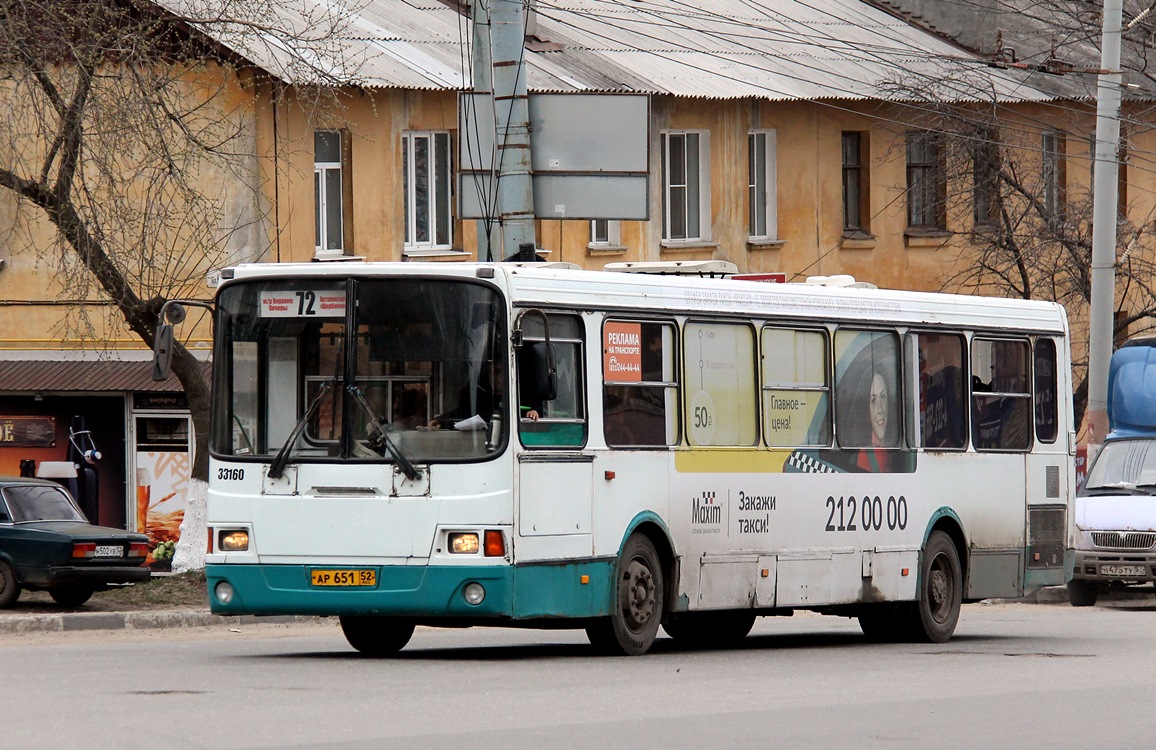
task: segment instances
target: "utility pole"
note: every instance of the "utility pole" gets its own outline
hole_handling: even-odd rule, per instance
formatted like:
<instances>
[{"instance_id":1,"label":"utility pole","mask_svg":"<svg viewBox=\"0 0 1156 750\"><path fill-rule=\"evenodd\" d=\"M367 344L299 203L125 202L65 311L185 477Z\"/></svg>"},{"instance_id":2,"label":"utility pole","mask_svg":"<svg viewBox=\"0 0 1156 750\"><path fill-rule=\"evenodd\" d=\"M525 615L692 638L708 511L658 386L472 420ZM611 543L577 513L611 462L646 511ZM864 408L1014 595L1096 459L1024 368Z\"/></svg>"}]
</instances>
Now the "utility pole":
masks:
<instances>
[{"instance_id":1,"label":"utility pole","mask_svg":"<svg viewBox=\"0 0 1156 750\"><path fill-rule=\"evenodd\" d=\"M524 67L524 45L527 9L523 0L489 0L491 76L494 106L497 179L496 183L498 220L500 226L502 259L515 255L524 243L536 248L528 105L528 89Z\"/></svg>"},{"instance_id":2,"label":"utility pole","mask_svg":"<svg viewBox=\"0 0 1156 750\"><path fill-rule=\"evenodd\" d=\"M1121 99L1120 53L1122 32L1122 0L1104 0L1103 15L1101 71L1098 77L1095 164L1093 191L1093 220L1088 363L1088 397L1086 418L1088 429L1089 463L1094 457L1108 430L1107 397L1107 379L1114 335L1114 268L1116 260L1116 246L1118 203L1119 114Z\"/></svg>"}]
</instances>

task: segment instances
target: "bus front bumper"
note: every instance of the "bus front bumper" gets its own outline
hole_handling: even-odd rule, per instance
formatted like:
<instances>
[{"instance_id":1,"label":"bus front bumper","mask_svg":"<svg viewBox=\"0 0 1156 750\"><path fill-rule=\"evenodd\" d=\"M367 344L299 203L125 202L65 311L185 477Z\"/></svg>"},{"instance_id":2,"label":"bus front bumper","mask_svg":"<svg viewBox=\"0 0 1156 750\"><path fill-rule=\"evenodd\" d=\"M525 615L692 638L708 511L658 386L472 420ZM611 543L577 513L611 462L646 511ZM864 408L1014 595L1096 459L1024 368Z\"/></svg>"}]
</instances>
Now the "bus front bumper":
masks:
<instances>
[{"instance_id":1,"label":"bus front bumper","mask_svg":"<svg viewBox=\"0 0 1156 750\"><path fill-rule=\"evenodd\" d=\"M206 575L211 612L222 615L367 615L409 617L425 621L517 620L596 617L609 614L613 561L592 559L545 565L461 566L329 566L229 564L206 564ZM316 585L314 572L349 572L350 576L331 576L339 580L357 580L357 572L373 570L373 585ZM484 596L477 601L479 585Z\"/></svg>"}]
</instances>

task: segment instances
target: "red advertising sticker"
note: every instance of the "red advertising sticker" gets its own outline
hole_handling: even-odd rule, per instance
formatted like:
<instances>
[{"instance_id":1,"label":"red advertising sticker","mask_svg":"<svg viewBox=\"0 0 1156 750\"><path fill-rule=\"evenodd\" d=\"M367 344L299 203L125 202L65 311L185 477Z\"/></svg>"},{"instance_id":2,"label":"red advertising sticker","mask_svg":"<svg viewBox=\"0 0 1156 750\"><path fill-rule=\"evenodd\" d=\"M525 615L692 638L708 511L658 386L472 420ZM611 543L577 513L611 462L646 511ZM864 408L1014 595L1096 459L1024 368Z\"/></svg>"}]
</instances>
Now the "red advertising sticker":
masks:
<instances>
[{"instance_id":1,"label":"red advertising sticker","mask_svg":"<svg viewBox=\"0 0 1156 750\"><path fill-rule=\"evenodd\" d=\"M642 352L641 347L641 323L607 322L603 330L604 380L608 382L638 382L641 378Z\"/></svg>"}]
</instances>

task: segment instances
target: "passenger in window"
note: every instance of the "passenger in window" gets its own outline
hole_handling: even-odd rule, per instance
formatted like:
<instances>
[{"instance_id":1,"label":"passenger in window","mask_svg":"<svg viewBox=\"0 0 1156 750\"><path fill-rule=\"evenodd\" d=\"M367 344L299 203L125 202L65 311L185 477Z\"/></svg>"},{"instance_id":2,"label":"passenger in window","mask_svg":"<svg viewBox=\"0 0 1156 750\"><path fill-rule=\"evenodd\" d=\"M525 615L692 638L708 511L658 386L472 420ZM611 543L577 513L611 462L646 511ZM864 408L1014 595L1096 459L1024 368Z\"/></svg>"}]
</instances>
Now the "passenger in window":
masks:
<instances>
[{"instance_id":1,"label":"passenger in window","mask_svg":"<svg viewBox=\"0 0 1156 750\"><path fill-rule=\"evenodd\" d=\"M895 446L894 431L894 421L892 417L891 396L886 380L880 372L875 371L872 377L867 409L870 428L870 446L860 450L856 462L859 468L873 472L886 472L891 470L891 454L884 449Z\"/></svg>"},{"instance_id":2,"label":"passenger in window","mask_svg":"<svg viewBox=\"0 0 1156 750\"><path fill-rule=\"evenodd\" d=\"M425 404L425 393L412 389L405 389L400 391L400 397L395 396L393 410L392 428L396 430L416 429L427 424L428 413Z\"/></svg>"},{"instance_id":3,"label":"passenger in window","mask_svg":"<svg viewBox=\"0 0 1156 750\"><path fill-rule=\"evenodd\" d=\"M504 397L505 389L504 367L492 367L493 376L484 371L475 384L468 382L460 389L455 406L448 411L433 418L429 423L430 427L448 429L477 415L488 425L496 411L500 412Z\"/></svg>"}]
</instances>

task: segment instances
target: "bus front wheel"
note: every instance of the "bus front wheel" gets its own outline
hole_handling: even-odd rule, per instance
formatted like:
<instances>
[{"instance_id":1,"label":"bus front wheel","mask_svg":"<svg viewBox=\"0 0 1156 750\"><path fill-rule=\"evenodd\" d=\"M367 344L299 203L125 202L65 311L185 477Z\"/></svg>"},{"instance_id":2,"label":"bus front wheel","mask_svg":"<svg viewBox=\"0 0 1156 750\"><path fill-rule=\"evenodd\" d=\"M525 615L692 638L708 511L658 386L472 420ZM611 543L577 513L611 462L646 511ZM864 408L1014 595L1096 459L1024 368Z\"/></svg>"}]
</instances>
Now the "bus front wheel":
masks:
<instances>
[{"instance_id":1,"label":"bus front wheel","mask_svg":"<svg viewBox=\"0 0 1156 750\"><path fill-rule=\"evenodd\" d=\"M367 656L374 657L392 656L401 650L409 641L415 629L414 623L400 618L365 616L341 616L339 620L344 635L348 643L359 652Z\"/></svg>"},{"instance_id":2,"label":"bus front wheel","mask_svg":"<svg viewBox=\"0 0 1156 750\"><path fill-rule=\"evenodd\" d=\"M586 631L592 645L602 653L633 656L645 653L654 642L664 612L664 584L660 559L651 541L641 534L634 534L626 542L616 564L616 577L611 615L587 627Z\"/></svg>"}]
</instances>

